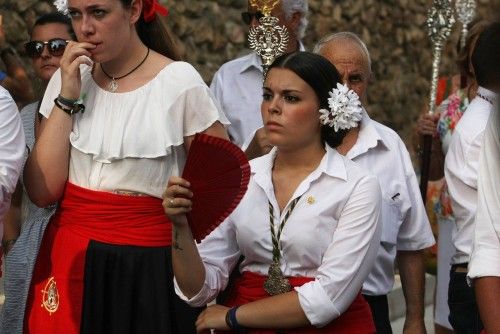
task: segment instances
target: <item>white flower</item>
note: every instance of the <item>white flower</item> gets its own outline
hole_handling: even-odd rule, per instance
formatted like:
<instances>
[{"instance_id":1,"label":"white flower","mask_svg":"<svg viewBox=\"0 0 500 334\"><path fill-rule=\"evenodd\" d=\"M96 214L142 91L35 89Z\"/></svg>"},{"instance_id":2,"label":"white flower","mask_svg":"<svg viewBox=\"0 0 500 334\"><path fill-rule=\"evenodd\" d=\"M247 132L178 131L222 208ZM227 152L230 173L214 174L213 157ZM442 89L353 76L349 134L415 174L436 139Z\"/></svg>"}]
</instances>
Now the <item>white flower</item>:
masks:
<instances>
[{"instance_id":1,"label":"white flower","mask_svg":"<svg viewBox=\"0 0 500 334\"><path fill-rule=\"evenodd\" d=\"M357 94L344 85L337 83L337 88L332 89L329 93L330 97L328 100L330 110L322 109L319 110L320 114L320 120L321 124L333 127L335 132L352 128L357 127L358 123L362 118L362 107Z\"/></svg>"},{"instance_id":2,"label":"white flower","mask_svg":"<svg viewBox=\"0 0 500 334\"><path fill-rule=\"evenodd\" d=\"M68 13L68 5L67 0L55 0L53 3L54 5L57 9L60 12L67 15Z\"/></svg>"}]
</instances>

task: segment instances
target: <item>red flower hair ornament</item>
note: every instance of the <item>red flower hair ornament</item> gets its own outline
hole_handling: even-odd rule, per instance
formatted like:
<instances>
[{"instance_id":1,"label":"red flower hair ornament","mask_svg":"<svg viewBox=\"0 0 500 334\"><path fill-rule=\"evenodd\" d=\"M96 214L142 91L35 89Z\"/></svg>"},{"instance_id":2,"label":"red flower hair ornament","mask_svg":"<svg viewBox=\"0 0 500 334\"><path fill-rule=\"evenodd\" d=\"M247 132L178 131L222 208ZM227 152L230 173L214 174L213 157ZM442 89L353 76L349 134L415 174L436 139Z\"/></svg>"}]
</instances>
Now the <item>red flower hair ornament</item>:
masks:
<instances>
[{"instance_id":1,"label":"red flower hair ornament","mask_svg":"<svg viewBox=\"0 0 500 334\"><path fill-rule=\"evenodd\" d=\"M158 1L159 0L143 0L143 8L142 12L145 22L151 22L156 18L155 14L157 13L158 15L167 16L169 12L167 8L162 6Z\"/></svg>"}]
</instances>

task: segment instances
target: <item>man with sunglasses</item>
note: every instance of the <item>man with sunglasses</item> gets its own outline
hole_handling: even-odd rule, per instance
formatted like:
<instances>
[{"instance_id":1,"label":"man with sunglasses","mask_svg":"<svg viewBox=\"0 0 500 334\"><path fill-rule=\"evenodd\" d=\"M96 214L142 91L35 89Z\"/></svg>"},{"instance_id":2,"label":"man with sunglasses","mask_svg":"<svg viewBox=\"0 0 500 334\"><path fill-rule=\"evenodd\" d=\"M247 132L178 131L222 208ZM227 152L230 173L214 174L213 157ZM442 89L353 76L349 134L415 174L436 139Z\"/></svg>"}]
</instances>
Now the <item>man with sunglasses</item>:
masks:
<instances>
[{"instance_id":1,"label":"man with sunglasses","mask_svg":"<svg viewBox=\"0 0 500 334\"><path fill-rule=\"evenodd\" d=\"M34 99L34 95L31 81L26 71L16 53L12 47L8 45L3 23L3 18L0 14L0 58L3 62L7 71L5 72L0 71L0 85L4 87L9 92L16 102L19 108L22 107Z\"/></svg>"},{"instance_id":2,"label":"man with sunglasses","mask_svg":"<svg viewBox=\"0 0 500 334\"><path fill-rule=\"evenodd\" d=\"M247 55L230 61L224 64L215 74L210 88L218 101L231 123L228 129L231 140L242 148L255 137L257 142L261 135L255 131L263 126L260 111L262 99L262 85L263 79L262 60L255 52ZM271 13L271 14L279 19L279 24L286 27L289 34L288 53L304 49L301 42L307 25L306 15L308 10L308 0L280 0ZM248 2L248 10L241 14L243 22L250 27L257 26L263 14Z\"/></svg>"}]
</instances>

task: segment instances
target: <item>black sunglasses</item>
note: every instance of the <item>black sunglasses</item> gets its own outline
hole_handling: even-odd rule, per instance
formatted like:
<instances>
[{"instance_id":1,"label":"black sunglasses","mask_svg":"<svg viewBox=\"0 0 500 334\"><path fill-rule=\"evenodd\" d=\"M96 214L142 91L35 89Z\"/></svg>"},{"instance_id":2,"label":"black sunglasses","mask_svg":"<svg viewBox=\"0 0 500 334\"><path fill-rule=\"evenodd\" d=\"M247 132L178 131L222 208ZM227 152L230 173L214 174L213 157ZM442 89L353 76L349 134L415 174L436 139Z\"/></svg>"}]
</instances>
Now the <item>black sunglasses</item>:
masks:
<instances>
[{"instance_id":1,"label":"black sunglasses","mask_svg":"<svg viewBox=\"0 0 500 334\"><path fill-rule=\"evenodd\" d=\"M25 51L27 55L34 58L39 57L42 55L45 45L47 45L49 53L53 56L57 56L57 57L61 56L64 52L65 48L69 41L59 38L55 38L47 41L38 41L34 40L26 43L25 45Z\"/></svg>"},{"instance_id":2,"label":"black sunglasses","mask_svg":"<svg viewBox=\"0 0 500 334\"><path fill-rule=\"evenodd\" d=\"M261 11L251 12L246 11L241 13L242 20L243 20L245 24L250 25L253 20L254 16L257 21L261 20L259 19L265 16L264 15Z\"/></svg>"}]
</instances>

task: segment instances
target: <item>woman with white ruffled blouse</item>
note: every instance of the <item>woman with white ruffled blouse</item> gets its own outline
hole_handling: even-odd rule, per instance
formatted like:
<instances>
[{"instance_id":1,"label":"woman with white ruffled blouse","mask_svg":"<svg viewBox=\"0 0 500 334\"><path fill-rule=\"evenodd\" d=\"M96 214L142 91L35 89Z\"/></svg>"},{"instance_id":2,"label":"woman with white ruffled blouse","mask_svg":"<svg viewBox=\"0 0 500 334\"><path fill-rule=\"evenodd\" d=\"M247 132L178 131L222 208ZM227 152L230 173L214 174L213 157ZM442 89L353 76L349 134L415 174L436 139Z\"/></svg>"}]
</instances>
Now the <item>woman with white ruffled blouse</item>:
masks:
<instances>
[{"instance_id":1,"label":"woman with white ruffled blouse","mask_svg":"<svg viewBox=\"0 0 500 334\"><path fill-rule=\"evenodd\" d=\"M55 2L59 10L69 14L78 42L69 42L61 59L60 71L55 73L47 88L40 110L45 117L41 124L40 135L27 163L24 180L30 197L39 207L58 202L58 209L48 224L36 262L26 308L25 333L195 333L194 323L197 313L174 294L170 255L171 225L163 212L161 196L169 177L180 173L194 135L201 132L227 138L222 123L228 123L214 103L208 88L192 66L179 60L159 15L166 15L168 11L155 0L59 0Z\"/></svg>"},{"instance_id":2,"label":"woman with white ruffled blouse","mask_svg":"<svg viewBox=\"0 0 500 334\"><path fill-rule=\"evenodd\" d=\"M247 192L239 205L231 215L197 246L194 241L185 216L192 206L189 182L173 176L164 195L164 208L173 223L173 239L172 256L177 293L192 306L202 306L214 299L227 285L229 275L241 256L245 256L239 267L242 276L236 280L224 305L210 305L197 319L197 329L238 330L245 328L251 333L287 333L290 328L295 333L375 333L368 304L359 294L362 284L373 264L380 238L379 214L381 197L378 180L335 151L350 127L356 127L361 117L361 107L357 95L340 84L341 78L334 66L320 56L305 52L297 52L277 59L270 67L264 83L263 92L262 115L269 140L275 148L267 155L251 161L251 177Z\"/></svg>"}]
</instances>

